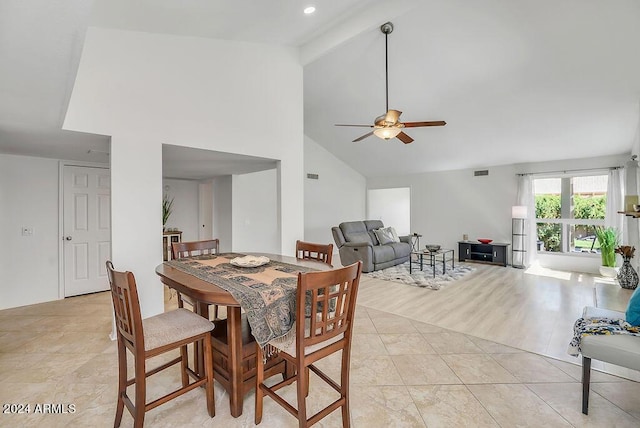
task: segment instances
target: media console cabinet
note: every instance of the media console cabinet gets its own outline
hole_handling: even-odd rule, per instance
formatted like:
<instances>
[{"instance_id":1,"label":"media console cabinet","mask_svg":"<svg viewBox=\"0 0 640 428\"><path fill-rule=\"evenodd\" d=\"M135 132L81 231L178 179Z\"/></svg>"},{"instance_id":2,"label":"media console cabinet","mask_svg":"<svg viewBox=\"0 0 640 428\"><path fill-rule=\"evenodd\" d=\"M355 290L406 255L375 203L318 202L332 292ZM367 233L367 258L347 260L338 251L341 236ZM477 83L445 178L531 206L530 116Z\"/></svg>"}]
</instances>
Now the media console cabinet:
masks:
<instances>
[{"instance_id":1,"label":"media console cabinet","mask_svg":"<svg viewBox=\"0 0 640 428\"><path fill-rule=\"evenodd\" d=\"M474 241L458 241L459 246L458 253L460 262L471 261L501 265L507 267L507 249L510 244L506 243L494 243L484 244Z\"/></svg>"}]
</instances>

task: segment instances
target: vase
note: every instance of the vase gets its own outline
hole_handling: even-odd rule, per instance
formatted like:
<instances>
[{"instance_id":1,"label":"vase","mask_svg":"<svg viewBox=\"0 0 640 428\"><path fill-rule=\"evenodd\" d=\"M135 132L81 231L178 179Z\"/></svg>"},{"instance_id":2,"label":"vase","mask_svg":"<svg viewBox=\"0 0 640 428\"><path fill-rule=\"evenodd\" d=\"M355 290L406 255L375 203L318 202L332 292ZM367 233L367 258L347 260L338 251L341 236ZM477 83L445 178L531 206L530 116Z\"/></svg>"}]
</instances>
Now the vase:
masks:
<instances>
[{"instance_id":1,"label":"vase","mask_svg":"<svg viewBox=\"0 0 640 428\"><path fill-rule=\"evenodd\" d=\"M624 257L622 266L621 266L617 276L617 279L621 287L627 289L636 289L638 285L639 281L638 274L630 263L630 258Z\"/></svg>"}]
</instances>

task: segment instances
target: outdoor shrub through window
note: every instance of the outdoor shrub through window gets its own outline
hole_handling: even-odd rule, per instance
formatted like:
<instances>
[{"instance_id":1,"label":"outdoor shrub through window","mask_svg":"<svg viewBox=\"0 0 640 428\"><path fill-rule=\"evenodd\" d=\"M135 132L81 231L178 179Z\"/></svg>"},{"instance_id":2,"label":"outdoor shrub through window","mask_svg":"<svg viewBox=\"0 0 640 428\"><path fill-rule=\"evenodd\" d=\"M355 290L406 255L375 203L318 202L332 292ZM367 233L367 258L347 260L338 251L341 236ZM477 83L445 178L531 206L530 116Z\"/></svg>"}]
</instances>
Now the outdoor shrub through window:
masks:
<instances>
[{"instance_id":1,"label":"outdoor shrub through window","mask_svg":"<svg viewBox=\"0 0 640 428\"><path fill-rule=\"evenodd\" d=\"M599 245L595 235L595 228L604 225L606 206L606 198L608 175L567 176L534 179L538 247L538 251L543 251L561 253L600 253Z\"/></svg>"}]
</instances>

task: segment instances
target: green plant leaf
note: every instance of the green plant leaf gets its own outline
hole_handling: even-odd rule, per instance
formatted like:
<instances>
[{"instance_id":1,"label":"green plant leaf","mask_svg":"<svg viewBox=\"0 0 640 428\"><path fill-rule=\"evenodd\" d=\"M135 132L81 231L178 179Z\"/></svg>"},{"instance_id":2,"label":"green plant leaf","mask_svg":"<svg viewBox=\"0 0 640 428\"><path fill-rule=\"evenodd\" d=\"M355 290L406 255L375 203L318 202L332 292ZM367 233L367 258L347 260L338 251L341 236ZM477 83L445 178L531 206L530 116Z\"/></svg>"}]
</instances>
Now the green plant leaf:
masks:
<instances>
[{"instance_id":1,"label":"green plant leaf","mask_svg":"<svg viewBox=\"0 0 640 428\"><path fill-rule=\"evenodd\" d=\"M163 228L167 222L172 212L172 208L174 200L174 198L169 199L168 195L166 193L163 197L162 206L162 214Z\"/></svg>"},{"instance_id":2,"label":"green plant leaf","mask_svg":"<svg viewBox=\"0 0 640 428\"><path fill-rule=\"evenodd\" d=\"M602 266L615 267L616 262L615 255L615 250L619 245L619 234L616 228L610 227L595 227L595 233L600 246L602 262Z\"/></svg>"}]
</instances>

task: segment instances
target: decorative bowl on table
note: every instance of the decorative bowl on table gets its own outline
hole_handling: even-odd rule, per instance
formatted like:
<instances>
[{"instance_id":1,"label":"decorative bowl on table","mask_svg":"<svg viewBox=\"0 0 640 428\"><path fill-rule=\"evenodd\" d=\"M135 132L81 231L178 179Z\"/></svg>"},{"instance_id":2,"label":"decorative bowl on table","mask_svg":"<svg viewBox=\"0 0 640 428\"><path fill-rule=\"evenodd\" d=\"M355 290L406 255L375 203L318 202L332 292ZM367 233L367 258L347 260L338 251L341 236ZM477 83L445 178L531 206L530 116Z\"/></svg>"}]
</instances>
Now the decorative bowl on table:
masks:
<instances>
[{"instance_id":1,"label":"decorative bowl on table","mask_svg":"<svg viewBox=\"0 0 640 428\"><path fill-rule=\"evenodd\" d=\"M229 263L235 266L240 267L258 267L266 264L271 260L267 257L263 256L254 256L249 255L242 257L238 257L231 259Z\"/></svg>"},{"instance_id":2,"label":"decorative bowl on table","mask_svg":"<svg viewBox=\"0 0 640 428\"><path fill-rule=\"evenodd\" d=\"M433 244L427 244L425 247L427 252L436 252L440 250L441 249L441 245Z\"/></svg>"},{"instance_id":3,"label":"decorative bowl on table","mask_svg":"<svg viewBox=\"0 0 640 428\"><path fill-rule=\"evenodd\" d=\"M479 238L477 239L480 243L484 244L488 244L492 242L493 240L491 239Z\"/></svg>"}]
</instances>

